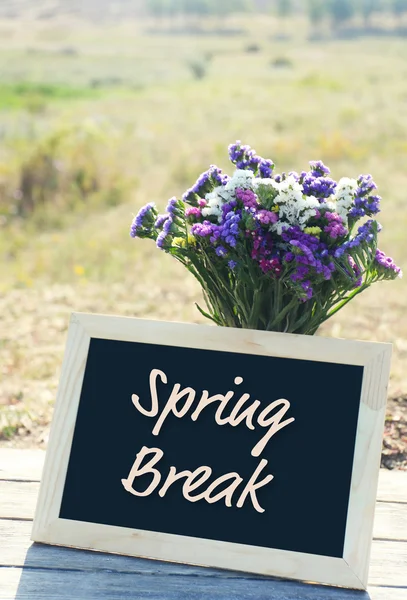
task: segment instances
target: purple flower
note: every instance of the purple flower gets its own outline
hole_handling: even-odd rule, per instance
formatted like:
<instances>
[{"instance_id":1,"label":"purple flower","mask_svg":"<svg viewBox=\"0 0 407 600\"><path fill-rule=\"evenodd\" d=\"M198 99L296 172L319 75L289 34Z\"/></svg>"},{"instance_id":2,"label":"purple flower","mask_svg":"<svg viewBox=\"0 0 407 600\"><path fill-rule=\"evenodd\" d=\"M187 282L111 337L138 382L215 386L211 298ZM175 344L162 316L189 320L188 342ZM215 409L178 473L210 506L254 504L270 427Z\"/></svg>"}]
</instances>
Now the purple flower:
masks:
<instances>
[{"instance_id":1,"label":"purple flower","mask_svg":"<svg viewBox=\"0 0 407 600\"><path fill-rule=\"evenodd\" d=\"M136 216L133 220L131 227L130 234L133 238L137 236L138 232L137 230L141 229L146 226L145 221L152 219L152 212L155 207L155 204L151 202L142 207L139 211ZM150 226L153 223L149 223Z\"/></svg>"},{"instance_id":2,"label":"purple flower","mask_svg":"<svg viewBox=\"0 0 407 600\"><path fill-rule=\"evenodd\" d=\"M231 162L239 169L249 170L259 174L260 177L265 178L271 178L274 166L273 160L268 159L264 159L256 154L255 150L248 145L242 145L241 141L239 140L232 144L229 145L229 157Z\"/></svg>"},{"instance_id":3,"label":"purple flower","mask_svg":"<svg viewBox=\"0 0 407 600\"><path fill-rule=\"evenodd\" d=\"M193 186L183 194L183 199L185 202L194 204L199 201L196 196L202 197L213 190L216 187L220 185L225 185L230 178L226 175L222 174L222 171L215 165L211 165L207 171L201 174Z\"/></svg>"},{"instance_id":4,"label":"purple flower","mask_svg":"<svg viewBox=\"0 0 407 600\"><path fill-rule=\"evenodd\" d=\"M161 214L160 216L159 214L154 224L154 227L157 228L157 229L162 227L167 219L169 218L169 215L167 214Z\"/></svg>"},{"instance_id":5,"label":"purple flower","mask_svg":"<svg viewBox=\"0 0 407 600\"><path fill-rule=\"evenodd\" d=\"M290 277L293 282L300 281L304 279L309 273L309 269L308 267L304 265L299 265L295 273L293 273Z\"/></svg>"},{"instance_id":6,"label":"purple flower","mask_svg":"<svg viewBox=\"0 0 407 600\"><path fill-rule=\"evenodd\" d=\"M377 186L373 180L372 175L368 174L363 176L363 174L358 176L357 182L359 187L358 188L358 194L356 195L365 196L369 194L374 190L377 189Z\"/></svg>"},{"instance_id":7,"label":"purple flower","mask_svg":"<svg viewBox=\"0 0 407 600\"><path fill-rule=\"evenodd\" d=\"M312 298L313 294L313 290L311 284L312 283L308 280L301 283L301 286L305 293L306 294L304 298L303 298L300 300L304 302Z\"/></svg>"},{"instance_id":8,"label":"purple flower","mask_svg":"<svg viewBox=\"0 0 407 600\"><path fill-rule=\"evenodd\" d=\"M231 270L234 270L237 265L237 262L233 260L229 260L231 261L228 261L228 265Z\"/></svg>"},{"instance_id":9,"label":"purple flower","mask_svg":"<svg viewBox=\"0 0 407 600\"><path fill-rule=\"evenodd\" d=\"M235 144L230 144L228 149L229 151L229 158L232 163L235 164L238 169L249 169L254 171L257 170L260 161L260 157L258 157L253 149L248 145L242 145L241 141L239 140L234 143Z\"/></svg>"},{"instance_id":10,"label":"purple flower","mask_svg":"<svg viewBox=\"0 0 407 600\"><path fill-rule=\"evenodd\" d=\"M210 240L212 244L215 244L221 237L221 236L223 229L221 226L217 225L212 225L212 228Z\"/></svg>"},{"instance_id":11,"label":"purple flower","mask_svg":"<svg viewBox=\"0 0 407 600\"><path fill-rule=\"evenodd\" d=\"M380 205L381 197L377 195L371 195L373 191L377 189L377 187L370 174L366 175L360 175L357 181L358 185L355 194L354 204L349 212L349 216L353 218L358 219L366 215L371 216L380 212Z\"/></svg>"},{"instance_id":12,"label":"purple flower","mask_svg":"<svg viewBox=\"0 0 407 600\"><path fill-rule=\"evenodd\" d=\"M348 260L349 264L353 271L350 278L355 279L354 286L354 288L360 287L362 285L363 279L361 270L351 256L348 256Z\"/></svg>"},{"instance_id":13,"label":"purple flower","mask_svg":"<svg viewBox=\"0 0 407 600\"><path fill-rule=\"evenodd\" d=\"M175 213L177 201L176 197L172 197L168 202L166 209L166 212L170 214L171 215L175 215Z\"/></svg>"},{"instance_id":14,"label":"purple flower","mask_svg":"<svg viewBox=\"0 0 407 600\"><path fill-rule=\"evenodd\" d=\"M308 173L302 173L300 178L300 182L303 186L304 194L308 196L314 196L321 199L325 199L333 195L336 189L337 185L335 181L325 176L315 176L313 172Z\"/></svg>"},{"instance_id":15,"label":"purple flower","mask_svg":"<svg viewBox=\"0 0 407 600\"><path fill-rule=\"evenodd\" d=\"M275 165L274 164L272 160L268 159L263 159L260 161L259 168L259 174L261 178L267 178L267 179L272 177L273 170Z\"/></svg>"},{"instance_id":16,"label":"purple flower","mask_svg":"<svg viewBox=\"0 0 407 600\"><path fill-rule=\"evenodd\" d=\"M227 213L228 213L234 210L237 206L237 202L234 200L231 201L222 205L222 209L223 217L225 217Z\"/></svg>"},{"instance_id":17,"label":"purple flower","mask_svg":"<svg viewBox=\"0 0 407 600\"><path fill-rule=\"evenodd\" d=\"M164 244L166 236L167 238L167 233L163 231L163 232L160 233L157 238L156 243L157 248L162 249L163 249Z\"/></svg>"},{"instance_id":18,"label":"purple flower","mask_svg":"<svg viewBox=\"0 0 407 600\"><path fill-rule=\"evenodd\" d=\"M245 190L241 188L237 188L235 192L236 196L236 198L242 202L247 208L254 208L258 206L256 194L251 190Z\"/></svg>"},{"instance_id":19,"label":"purple flower","mask_svg":"<svg viewBox=\"0 0 407 600\"><path fill-rule=\"evenodd\" d=\"M170 216L165 222L163 228L163 232L167 233L166 234L170 233L173 224L173 220Z\"/></svg>"},{"instance_id":20,"label":"purple flower","mask_svg":"<svg viewBox=\"0 0 407 600\"><path fill-rule=\"evenodd\" d=\"M285 257L285 261L294 265L295 269L290 278L294 282L303 280L307 276L310 268L315 275L322 276L325 280L329 280L332 274L329 266L325 262L329 256L327 246L316 237L305 233L298 227L292 227L282 234L282 238L291 245L292 250L286 253Z\"/></svg>"},{"instance_id":21,"label":"purple flower","mask_svg":"<svg viewBox=\"0 0 407 600\"><path fill-rule=\"evenodd\" d=\"M252 249L251 256L253 260L260 261L261 259L268 258L272 255L273 245L272 237L271 233L267 231L262 228L259 228L254 231L247 231L246 236L252 238Z\"/></svg>"},{"instance_id":22,"label":"purple flower","mask_svg":"<svg viewBox=\"0 0 407 600\"><path fill-rule=\"evenodd\" d=\"M252 245L251 258L258 263L261 270L264 274L268 274L274 277L280 277L283 268L279 254L278 249L274 247L273 242L272 234L261 227L253 231L247 231L245 236L252 239Z\"/></svg>"},{"instance_id":23,"label":"purple flower","mask_svg":"<svg viewBox=\"0 0 407 600\"><path fill-rule=\"evenodd\" d=\"M323 228L324 232L327 233L330 238L334 240L347 234L347 229L344 227L342 219L338 213L332 212L327 211L324 216L328 221L328 225Z\"/></svg>"},{"instance_id":24,"label":"purple flower","mask_svg":"<svg viewBox=\"0 0 407 600\"><path fill-rule=\"evenodd\" d=\"M386 270L393 271L396 276L402 277L402 273L401 268L397 266L391 257L386 256L384 252L379 249L376 250L375 260L377 264L381 267Z\"/></svg>"},{"instance_id":25,"label":"purple flower","mask_svg":"<svg viewBox=\"0 0 407 600\"><path fill-rule=\"evenodd\" d=\"M263 209L259 211L258 211L255 216L259 223L263 225L267 225L275 223L278 221L278 217L277 213Z\"/></svg>"},{"instance_id":26,"label":"purple flower","mask_svg":"<svg viewBox=\"0 0 407 600\"><path fill-rule=\"evenodd\" d=\"M326 167L322 161L310 161L309 163L311 170L311 174L316 177L322 177L330 174L330 170L327 166Z\"/></svg>"},{"instance_id":27,"label":"purple flower","mask_svg":"<svg viewBox=\"0 0 407 600\"><path fill-rule=\"evenodd\" d=\"M235 211L237 212L229 211L225 216L223 223L219 226L220 236L226 243L235 248L237 242L237 238L239 233L239 226L241 219L241 211Z\"/></svg>"},{"instance_id":28,"label":"purple flower","mask_svg":"<svg viewBox=\"0 0 407 600\"><path fill-rule=\"evenodd\" d=\"M335 250L334 257L339 258L346 252L350 249L359 247L363 243L371 241L375 238L372 232L375 221L370 220L358 228L358 233L355 237L350 240L345 242Z\"/></svg>"},{"instance_id":29,"label":"purple flower","mask_svg":"<svg viewBox=\"0 0 407 600\"><path fill-rule=\"evenodd\" d=\"M322 274L325 280L330 280L332 275L332 270L335 270L335 267L333 263L329 263L331 264L327 266L325 265L322 266ZM333 269L331 268L332 266L333 268Z\"/></svg>"},{"instance_id":30,"label":"purple flower","mask_svg":"<svg viewBox=\"0 0 407 600\"><path fill-rule=\"evenodd\" d=\"M174 226L175 228L174 222L172 216L168 215L168 217L165 221L163 226L163 230L161 231L156 240L156 246L162 250L165 244L165 241L168 235L173 232Z\"/></svg>"},{"instance_id":31,"label":"purple flower","mask_svg":"<svg viewBox=\"0 0 407 600\"><path fill-rule=\"evenodd\" d=\"M134 219L131 225L130 232L130 236L134 238L137 237L137 228L136 224L135 219Z\"/></svg>"},{"instance_id":32,"label":"purple flower","mask_svg":"<svg viewBox=\"0 0 407 600\"><path fill-rule=\"evenodd\" d=\"M222 246L218 246L215 250L216 255L220 257L222 257L226 255L227 253L227 249Z\"/></svg>"},{"instance_id":33,"label":"purple flower","mask_svg":"<svg viewBox=\"0 0 407 600\"><path fill-rule=\"evenodd\" d=\"M304 170L300 175L295 171L290 171L287 175L293 177L295 181L299 182L301 179L307 175L307 174ZM284 179L286 178L286 174L284 173L283 172Z\"/></svg>"},{"instance_id":34,"label":"purple flower","mask_svg":"<svg viewBox=\"0 0 407 600\"><path fill-rule=\"evenodd\" d=\"M291 245L297 248L303 253L303 256L297 256L297 262L299 262L313 266L316 266L316 260L313 253L312 249L306 244L294 239L295 240L291 240Z\"/></svg>"},{"instance_id":35,"label":"purple flower","mask_svg":"<svg viewBox=\"0 0 407 600\"><path fill-rule=\"evenodd\" d=\"M203 237L207 237L211 235L213 230L214 225L208 221L206 220L202 223L198 223L194 224L191 228L191 232L194 236Z\"/></svg>"}]
</instances>

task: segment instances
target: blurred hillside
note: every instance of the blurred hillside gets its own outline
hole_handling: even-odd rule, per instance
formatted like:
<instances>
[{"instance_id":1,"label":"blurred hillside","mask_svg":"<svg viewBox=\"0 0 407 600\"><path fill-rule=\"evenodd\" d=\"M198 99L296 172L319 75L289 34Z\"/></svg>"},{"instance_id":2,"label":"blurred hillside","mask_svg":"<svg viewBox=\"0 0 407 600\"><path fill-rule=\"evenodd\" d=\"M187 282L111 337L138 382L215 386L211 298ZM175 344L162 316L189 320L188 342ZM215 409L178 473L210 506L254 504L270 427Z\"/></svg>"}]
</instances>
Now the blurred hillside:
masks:
<instances>
[{"instance_id":1,"label":"blurred hillside","mask_svg":"<svg viewBox=\"0 0 407 600\"><path fill-rule=\"evenodd\" d=\"M204 17L146 13L146 2L32 2L0 1L0 432L4 439L31 431L39 439L50 421L70 312L84 311L203 322L193 303L202 301L199 287L182 268L154 246L128 237L131 220L140 205L152 200L163 209L169 197L182 194L212 162L229 171L227 145L239 138L256 148L259 154L274 159L278 171L302 170L310 160L320 159L330 166L335 178L371 172L383 197L381 247L406 270L407 184L407 48L402 26L406 15L397 16L391 7L372 13L367 22L360 10L337 22L325 12L315 21L304 3L258 2L264 13L233 11L226 15L207 13ZM405 366L407 355L406 280L376 286L359 297L321 329L322 335L394 342L390 395L394 405L405 409L407 389ZM402 445L406 432L401 411L399 420L391 419L388 425ZM398 453L396 445L390 445L389 454Z\"/></svg>"},{"instance_id":2,"label":"blurred hillside","mask_svg":"<svg viewBox=\"0 0 407 600\"><path fill-rule=\"evenodd\" d=\"M113 18L117 15L123 16L138 16L144 7L144 0L41 0L34 2L30 0L3 0L0 4L0 18L15 19L28 18L44 20L67 16L74 16L91 19L98 18L105 20Z\"/></svg>"},{"instance_id":3,"label":"blurred hillside","mask_svg":"<svg viewBox=\"0 0 407 600\"><path fill-rule=\"evenodd\" d=\"M286 19L301 15L306 16L312 25L318 30L326 19L334 29L352 24L359 33L361 24L365 30L388 32L391 28L397 29L403 26L402 20L407 13L407 0L224 0L220 1L216 0L39 0L34 3L29 0L3 0L0 4L0 18L13 19L34 19L45 20L72 17L88 19L94 22L107 22L132 18L141 19L150 17L175 21L180 17L195 17L195 25L202 25L201 21L211 17L223 19L232 15L245 13L249 15L256 14L274 15L281 19Z\"/></svg>"}]
</instances>

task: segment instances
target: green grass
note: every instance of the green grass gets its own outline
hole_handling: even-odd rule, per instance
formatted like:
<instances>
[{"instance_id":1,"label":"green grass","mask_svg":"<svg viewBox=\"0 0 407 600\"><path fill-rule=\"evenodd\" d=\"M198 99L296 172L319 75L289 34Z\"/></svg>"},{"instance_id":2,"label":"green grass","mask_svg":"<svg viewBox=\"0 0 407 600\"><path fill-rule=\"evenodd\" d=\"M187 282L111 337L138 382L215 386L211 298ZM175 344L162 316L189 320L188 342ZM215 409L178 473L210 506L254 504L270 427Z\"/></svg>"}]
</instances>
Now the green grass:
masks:
<instances>
[{"instance_id":1,"label":"green grass","mask_svg":"<svg viewBox=\"0 0 407 600\"><path fill-rule=\"evenodd\" d=\"M85 98L91 98L95 99L100 96L100 92L88 87L75 87L67 85L46 83L37 83L25 81L18 83L4 83L0 84L0 110L22 110L37 111L43 108L50 103L69 100L79 100Z\"/></svg>"},{"instance_id":2,"label":"green grass","mask_svg":"<svg viewBox=\"0 0 407 600\"><path fill-rule=\"evenodd\" d=\"M131 218L140 205L153 200L163 209L169 196L181 194L211 162L228 170L227 145L238 138L255 147L258 153L274 159L278 171L306 168L309 160L321 159L331 167L334 178L372 172L383 197L381 247L402 266L407 264L406 228L407 150L407 49L398 39L310 43L296 36L293 42L271 42L274 23L252 19L246 35L229 38L151 37L138 33L134 24L100 27L67 25L56 37L50 25L36 23L25 39L18 33L0 43L0 64L3 76L0 91L0 263L0 323L4 369L0 370L0 398L17 398L15 411L29 409L34 421L48 421L65 339L64 333L71 309L180 320L202 320L193 305L201 299L198 286L170 257L157 251L151 243L131 240L128 234ZM406 281L379 285L361 296L322 329L324 335L395 342L390 393L407 393L407 376L403 366L407 357ZM24 212L18 204L23 180L30 185L36 208ZM204 78L196 80L187 63L201 60L210 53ZM44 110L32 111L26 98L40 97ZM274 68L273 61L283 56L288 67ZM245 52L252 40L259 44L260 52ZM61 47L75 47L75 53L63 54ZM4 426L17 426L11 417Z\"/></svg>"}]
</instances>

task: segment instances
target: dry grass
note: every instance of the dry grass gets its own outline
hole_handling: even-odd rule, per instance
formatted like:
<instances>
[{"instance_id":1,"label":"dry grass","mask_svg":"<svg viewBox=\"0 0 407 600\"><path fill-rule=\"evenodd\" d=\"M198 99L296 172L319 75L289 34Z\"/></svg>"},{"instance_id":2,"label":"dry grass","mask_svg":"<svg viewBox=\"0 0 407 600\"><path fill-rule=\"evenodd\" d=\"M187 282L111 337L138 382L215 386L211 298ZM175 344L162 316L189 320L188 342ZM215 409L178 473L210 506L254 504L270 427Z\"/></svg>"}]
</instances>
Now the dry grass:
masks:
<instances>
[{"instance_id":1,"label":"dry grass","mask_svg":"<svg viewBox=\"0 0 407 600\"><path fill-rule=\"evenodd\" d=\"M310 44L296 37L295 42L270 42L271 25L253 20L253 35L228 39L216 37L198 39L135 35L134 24L102 28L85 26L34 24L27 36L25 23L0 23L1 28L11 28L13 33L0 42L0 67L7 83L37 78L59 85L61 81L87 89L96 79L102 82L96 96L73 99L47 98L40 112L14 104L0 113L3 135L0 150L0 184L11 190L18 184L25 154L32 146L29 130L37 141L62 127L109 126L108 147L94 145L99 169L121 174L123 180L135 182L119 206L109 209L98 194L91 201L55 206L52 200L24 221L14 220L2 228L0 239L0 285L3 296L0 302L0 427L5 435L49 422L60 368L69 314L73 310L131 315L182 321L201 321L192 303L200 300L200 288L182 268L147 242L129 240L128 231L132 215L142 203L154 200L163 207L168 197L183 191L212 161L227 168L227 144L239 138L254 146L259 153L273 158L280 170L302 169L308 160L320 158L330 165L335 177L373 173L383 197L382 248L402 266L407 264L406 224L407 94L407 53L404 44L396 39ZM390 392L392 396L407 394L406 356L407 352L406 281L376 285L323 327L321 335L394 342ZM200 59L211 52L205 78L195 81L187 63L191 56ZM244 51L251 39L256 39L262 51L250 54ZM74 46L76 54L61 55L60 46ZM286 67L270 66L279 57L285 57ZM75 148L61 158L66 161L75 161Z\"/></svg>"}]
</instances>

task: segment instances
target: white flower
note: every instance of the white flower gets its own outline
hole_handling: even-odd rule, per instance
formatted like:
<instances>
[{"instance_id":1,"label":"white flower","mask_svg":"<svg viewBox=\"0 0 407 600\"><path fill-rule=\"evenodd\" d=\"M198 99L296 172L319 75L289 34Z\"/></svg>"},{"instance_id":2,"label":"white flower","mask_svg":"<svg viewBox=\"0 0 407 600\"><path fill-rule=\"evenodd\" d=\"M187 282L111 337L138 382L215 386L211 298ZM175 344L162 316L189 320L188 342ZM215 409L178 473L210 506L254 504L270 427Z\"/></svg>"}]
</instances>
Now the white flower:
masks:
<instances>
[{"instance_id":1,"label":"white flower","mask_svg":"<svg viewBox=\"0 0 407 600\"><path fill-rule=\"evenodd\" d=\"M271 225L271 230L275 232L280 236L281 236L281 234L291 226L289 223L281 221L277 221L276 223Z\"/></svg>"},{"instance_id":2,"label":"white flower","mask_svg":"<svg viewBox=\"0 0 407 600\"><path fill-rule=\"evenodd\" d=\"M278 184L279 193L274 200L275 204L279 206L279 217L289 223L288 226L303 225L308 221L310 217L315 215L315 206L319 206L318 201L314 198L305 198L303 195L303 186L297 182L293 176L288 176L285 180Z\"/></svg>"},{"instance_id":3,"label":"white flower","mask_svg":"<svg viewBox=\"0 0 407 600\"><path fill-rule=\"evenodd\" d=\"M279 184L279 194L275 199L275 203L278 204L285 203L289 204L289 203L293 204L297 202L302 200L303 196L303 186L297 182L293 176L289 176Z\"/></svg>"},{"instance_id":4,"label":"white flower","mask_svg":"<svg viewBox=\"0 0 407 600\"><path fill-rule=\"evenodd\" d=\"M292 190L301 191L303 190L303 186L299 183L293 175L289 175L285 179L281 181L279 185L280 189L280 191L286 191L291 189Z\"/></svg>"},{"instance_id":5,"label":"white flower","mask_svg":"<svg viewBox=\"0 0 407 600\"><path fill-rule=\"evenodd\" d=\"M310 219L316 215L316 210L320 209L320 203L316 197L312 196L307 197L303 197L301 201L298 202L298 209L297 218L300 225L302 227L306 225Z\"/></svg>"},{"instance_id":6,"label":"white flower","mask_svg":"<svg viewBox=\"0 0 407 600\"><path fill-rule=\"evenodd\" d=\"M323 203L321 207L321 208L325 208L330 211L333 212L337 211L336 210L336 205L332 202L328 201L324 203Z\"/></svg>"},{"instance_id":7,"label":"white flower","mask_svg":"<svg viewBox=\"0 0 407 600\"><path fill-rule=\"evenodd\" d=\"M237 169L234 173L231 179L229 180L224 188L227 191L234 191L238 188L245 189L252 189L253 187L254 175L252 171L248 170L241 170Z\"/></svg>"},{"instance_id":8,"label":"white flower","mask_svg":"<svg viewBox=\"0 0 407 600\"><path fill-rule=\"evenodd\" d=\"M357 181L354 179L344 177L339 180L337 188L335 193L336 205L336 210L341 217L346 224L348 216L348 213L353 204L355 196L355 192L358 186Z\"/></svg>"},{"instance_id":9,"label":"white flower","mask_svg":"<svg viewBox=\"0 0 407 600\"><path fill-rule=\"evenodd\" d=\"M286 179L277 184L274 180L266 180L268 185L273 185L278 191L278 195L274 198L274 202L279 208L279 221L272 226L272 230L277 232L278 236L283 231L289 227L298 226L304 229L307 225L310 219L316 215L316 211L321 208L321 203L315 196L304 196L303 191L303 186L296 180L294 176L290 175Z\"/></svg>"},{"instance_id":10,"label":"white flower","mask_svg":"<svg viewBox=\"0 0 407 600\"><path fill-rule=\"evenodd\" d=\"M272 187L277 190L281 189L280 188L280 184L273 179L269 178L254 178L253 181L253 188L257 188L260 185L268 186Z\"/></svg>"},{"instance_id":11,"label":"white flower","mask_svg":"<svg viewBox=\"0 0 407 600\"><path fill-rule=\"evenodd\" d=\"M222 208L223 204L229 200L229 193L225 193L223 186L219 186L205 196L207 204L201 211L204 217L212 216L216 216L220 223L222 216Z\"/></svg>"},{"instance_id":12,"label":"white flower","mask_svg":"<svg viewBox=\"0 0 407 600\"><path fill-rule=\"evenodd\" d=\"M336 196L342 190L348 189L352 190L356 190L358 186L356 179L344 177L338 181L338 184L336 190Z\"/></svg>"}]
</instances>

